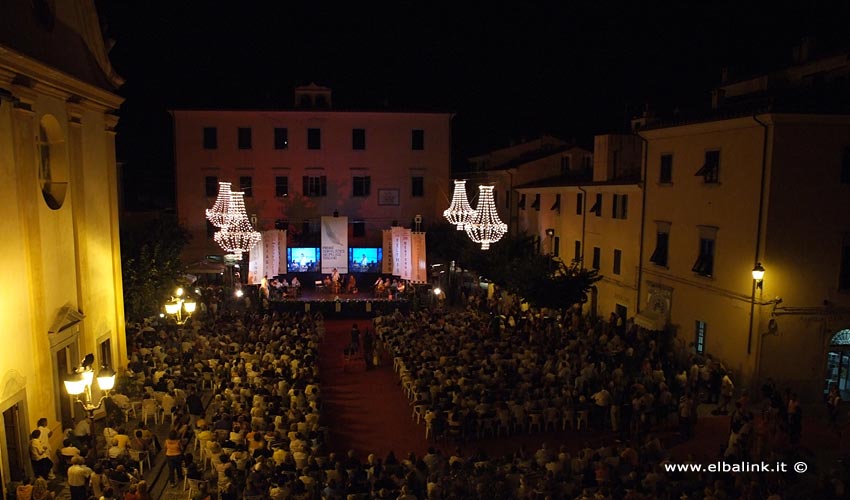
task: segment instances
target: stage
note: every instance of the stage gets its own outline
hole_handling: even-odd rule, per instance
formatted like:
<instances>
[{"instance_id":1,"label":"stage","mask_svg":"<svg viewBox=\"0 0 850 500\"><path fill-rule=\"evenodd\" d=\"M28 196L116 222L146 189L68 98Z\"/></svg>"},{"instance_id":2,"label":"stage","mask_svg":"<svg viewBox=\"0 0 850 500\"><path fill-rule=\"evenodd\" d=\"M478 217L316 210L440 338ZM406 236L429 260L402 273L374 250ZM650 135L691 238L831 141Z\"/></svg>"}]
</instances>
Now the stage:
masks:
<instances>
[{"instance_id":1,"label":"stage","mask_svg":"<svg viewBox=\"0 0 850 500\"><path fill-rule=\"evenodd\" d=\"M397 309L404 313L409 311L410 305L408 300L402 299L376 298L371 291L363 293L349 294L344 293L334 294L321 288L311 288L301 289L298 294L287 294L283 297L276 297L274 293L269 301L269 308L274 311L285 312L321 312L326 319L370 318L378 314L390 314Z\"/></svg>"}]
</instances>

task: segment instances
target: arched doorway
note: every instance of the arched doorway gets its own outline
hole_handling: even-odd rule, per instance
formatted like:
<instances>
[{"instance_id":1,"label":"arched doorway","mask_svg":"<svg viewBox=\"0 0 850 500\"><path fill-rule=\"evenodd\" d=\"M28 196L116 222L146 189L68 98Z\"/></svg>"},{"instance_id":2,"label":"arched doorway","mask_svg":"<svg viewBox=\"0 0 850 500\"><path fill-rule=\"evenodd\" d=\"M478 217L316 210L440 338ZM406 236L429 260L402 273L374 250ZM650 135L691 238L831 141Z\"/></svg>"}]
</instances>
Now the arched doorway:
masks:
<instances>
[{"instance_id":1,"label":"arched doorway","mask_svg":"<svg viewBox=\"0 0 850 500\"><path fill-rule=\"evenodd\" d=\"M824 393L828 393L830 387L834 384L838 386L842 399L847 400L850 395L850 329L843 329L833 335L828 346Z\"/></svg>"}]
</instances>

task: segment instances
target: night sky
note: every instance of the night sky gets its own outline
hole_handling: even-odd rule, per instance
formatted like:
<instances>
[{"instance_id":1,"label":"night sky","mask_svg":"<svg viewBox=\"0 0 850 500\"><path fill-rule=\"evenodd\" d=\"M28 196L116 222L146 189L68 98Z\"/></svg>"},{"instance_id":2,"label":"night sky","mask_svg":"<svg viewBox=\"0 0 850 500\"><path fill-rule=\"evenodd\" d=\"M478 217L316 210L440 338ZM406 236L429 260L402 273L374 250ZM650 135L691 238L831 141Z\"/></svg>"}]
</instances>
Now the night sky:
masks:
<instances>
[{"instance_id":1,"label":"night sky","mask_svg":"<svg viewBox=\"0 0 850 500\"><path fill-rule=\"evenodd\" d=\"M477 8L459 5L464 2L396 2L383 9L368 7L368 2L327 3L97 0L98 10L107 35L116 41L109 56L118 72L128 81L119 93L125 97L118 134L118 159L124 163L127 208L171 206L173 198L173 156L169 107L282 109L292 105L292 87L312 82L332 88L335 109L447 110L457 114L453 122L455 169L463 169L462 158L546 132L591 146L593 134L622 130L647 104L660 112L676 107L691 108L709 104L709 90L719 82L721 67L728 66L734 78L789 61L791 49L804 35L815 36L819 48L847 47L850 21L848 2L807 2L763 4L737 1L677 2L664 6L639 2L553 2L545 8L527 2L483 3Z\"/></svg>"}]
</instances>

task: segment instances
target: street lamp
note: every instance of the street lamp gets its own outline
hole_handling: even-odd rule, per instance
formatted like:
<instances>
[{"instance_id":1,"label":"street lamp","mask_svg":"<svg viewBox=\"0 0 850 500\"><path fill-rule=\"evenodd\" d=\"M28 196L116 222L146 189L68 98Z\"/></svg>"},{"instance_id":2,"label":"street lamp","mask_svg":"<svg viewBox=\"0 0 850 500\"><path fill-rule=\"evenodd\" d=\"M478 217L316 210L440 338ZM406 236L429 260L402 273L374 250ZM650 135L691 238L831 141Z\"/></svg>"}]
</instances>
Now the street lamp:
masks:
<instances>
[{"instance_id":1,"label":"street lamp","mask_svg":"<svg viewBox=\"0 0 850 500\"><path fill-rule=\"evenodd\" d=\"M73 374L69 375L64 382L67 393L74 398L88 414L88 417L91 421L91 449L95 449L96 439L96 434L94 430L94 412L101 408L109 393L114 387L116 375L114 371L107 366L102 367L96 377L92 365L94 361L94 355L89 352L81 362L81 366L75 369ZM92 401L91 386L94 378L96 378L99 389L104 393L96 404Z\"/></svg>"},{"instance_id":2,"label":"street lamp","mask_svg":"<svg viewBox=\"0 0 850 500\"><path fill-rule=\"evenodd\" d=\"M759 290L763 290L763 280L765 272L765 268L762 266L761 262L758 262L752 271L752 277L756 282L756 286Z\"/></svg>"},{"instance_id":3,"label":"street lamp","mask_svg":"<svg viewBox=\"0 0 850 500\"><path fill-rule=\"evenodd\" d=\"M184 325L195 311L197 306L196 301L183 297L185 293L183 288L177 288L175 295L164 305L166 313L174 318L177 325Z\"/></svg>"}]
</instances>

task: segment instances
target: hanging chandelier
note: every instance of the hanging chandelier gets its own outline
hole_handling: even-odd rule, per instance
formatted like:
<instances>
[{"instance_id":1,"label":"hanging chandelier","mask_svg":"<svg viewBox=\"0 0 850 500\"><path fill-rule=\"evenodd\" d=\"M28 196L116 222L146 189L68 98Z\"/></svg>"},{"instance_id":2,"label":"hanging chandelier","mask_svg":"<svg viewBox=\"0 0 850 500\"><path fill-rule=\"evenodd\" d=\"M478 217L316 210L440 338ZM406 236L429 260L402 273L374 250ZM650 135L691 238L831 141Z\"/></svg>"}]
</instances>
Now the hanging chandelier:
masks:
<instances>
[{"instance_id":1,"label":"hanging chandelier","mask_svg":"<svg viewBox=\"0 0 850 500\"><path fill-rule=\"evenodd\" d=\"M454 192L450 206L443 212L444 217L452 224L456 225L457 230L463 230L465 225L472 219L474 212L467 199L465 186L466 180L454 180Z\"/></svg>"},{"instance_id":2,"label":"hanging chandelier","mask_svg":"<svg viewBox=\"0 0 850 500\"><path fill-rule=\"evenodd\" d=\"M228 216L231 198L231 183L227 182L219 182L219 188L217 198L212 208L205 210L206 216L210 223L219 228L224 228L229 223Z\"/></svg>"},{"instance_id":3,"label":"hanging chandelier","mask_svg":"<svg viewBox=\"0 0 850 500\"><path fill-rule=\"evenodd\" d=\"M214 239L221 247L226 252L238 255L241 260L241 254L250 251L262 238L262 234L254 230L251 225L246 212L243 192L231 192L229 208L228 209L228 224L214 234Z\"/></svg>"},{"instance_id":4,"label":"hanging chandelier","mask_svg":"<svg viewBox=\"0 0 850 500\"><path fill-rule=\"evenodd\" d=\"M479 192L478 203L472 218L463 227L473 242L477 243L481 243L481 250L488 250L491 243L499 241L507 231L507 225L501 222L496 209L493 194L494 186L483 185L479 185Z\"/></svg>"}]
</instances>

